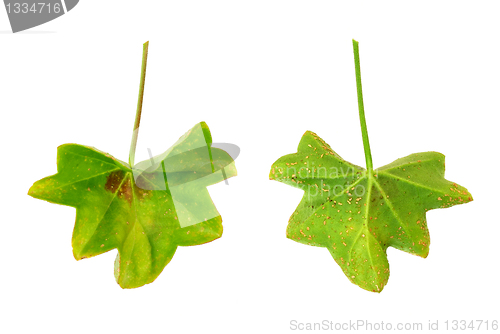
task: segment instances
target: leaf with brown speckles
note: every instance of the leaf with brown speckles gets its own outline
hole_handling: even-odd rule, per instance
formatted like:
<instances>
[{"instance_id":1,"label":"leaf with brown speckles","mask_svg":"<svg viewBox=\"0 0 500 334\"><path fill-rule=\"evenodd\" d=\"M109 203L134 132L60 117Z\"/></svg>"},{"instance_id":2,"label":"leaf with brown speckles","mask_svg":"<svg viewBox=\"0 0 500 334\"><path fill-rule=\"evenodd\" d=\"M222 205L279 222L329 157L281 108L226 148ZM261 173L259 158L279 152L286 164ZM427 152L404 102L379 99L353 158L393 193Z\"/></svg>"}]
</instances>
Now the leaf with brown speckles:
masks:
<instances>
[{"instance_id":1,"label":"leaf with brown speckles","mask_svg":"<svg viewBox=\"0 0 500 334\"><path fill-rule=\"evenodd\" d=\"M132 170L128 164L94 148L75 144L65 144L58 148L57 165L58 173L35 182L29 191L29 195L39 199L76 208L76 220L72 241L74 257L78 260L98 255L117 248L118 253L115 265L115 277L122 288L135 288L151 282L157 277L172 258L178 246L198 245L215 240L222 235L222 220L211 199L206 187L236 175L233 159L223 150L211 147L212 142L210 132L206 124L202 122L198 124L185 135L170 149L162 155L135 165Z\"/></svg>"},{"instance_id":2,"label":"leaf with brown speckles","mask_svg":"<svg viewBox=\"0 0 500 334\"><path fill-rule=\"evenodd\" d=\"M361 124L367 164L367 170L344 160L337 154L316 134L309 131L304 134L298 148L298 152L281 157L271 167L270 178L304 190L304 195L296 210L290 217L286 233L288 238L307 245L326 247L351 282L369 291L380 292L388 282L389 274L389 265L386 253L387 247L393 247L424 258L428 255L430 241L425 212L432 209L443 208L472 201L472 196L465 188L444 178L445 164L444 155L436 152L428 152L412 154L380 168L373 170L362 101L359 61L357 50L357 42L353 41L355 49L356 70Z\"/></svg>"}]
</instances>

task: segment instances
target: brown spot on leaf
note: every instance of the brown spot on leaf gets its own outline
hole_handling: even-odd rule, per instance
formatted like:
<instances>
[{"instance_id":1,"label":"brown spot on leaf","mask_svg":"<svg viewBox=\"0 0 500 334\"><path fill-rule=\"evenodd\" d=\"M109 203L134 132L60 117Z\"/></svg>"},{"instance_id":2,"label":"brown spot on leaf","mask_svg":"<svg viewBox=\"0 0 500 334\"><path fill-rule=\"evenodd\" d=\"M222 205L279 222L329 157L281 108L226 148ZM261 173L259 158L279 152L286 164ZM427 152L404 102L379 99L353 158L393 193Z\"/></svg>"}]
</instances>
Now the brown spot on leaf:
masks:
<instances>
[{"instance_id":1,"label":"brown spot on leaf","mask_svg":"<svg viewBox=\"0 0 500 334\"><path fill-rule=\"evenodd\" d=\"M105 189L110 192L115 193L118 189L124 177L124 172L121 170L117 170L119 171L114 171L107 177L107 181L105 185Z\"/></svg>"},{"instance_id":2,"label":"brown spot on leaf","mask_svg":"<svg viewBox=\"0 0 500 334\"><path fill-rule=\"evenodd\" d=\"M119 191L118 196L119 198L124 199L130 204L131 204L132 200L132 189L130 176L122 185Z\"/></svg>"}]
</instances>

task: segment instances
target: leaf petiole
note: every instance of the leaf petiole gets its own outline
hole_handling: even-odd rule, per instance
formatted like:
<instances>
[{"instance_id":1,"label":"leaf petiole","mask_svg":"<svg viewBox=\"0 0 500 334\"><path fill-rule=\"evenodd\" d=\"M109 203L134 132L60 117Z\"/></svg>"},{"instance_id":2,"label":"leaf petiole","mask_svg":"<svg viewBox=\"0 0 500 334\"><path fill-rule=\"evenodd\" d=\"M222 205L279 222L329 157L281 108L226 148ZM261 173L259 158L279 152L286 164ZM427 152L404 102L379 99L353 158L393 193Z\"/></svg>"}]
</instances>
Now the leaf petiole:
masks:
<instances>
[{"instance_id":1,"label":"leaf petiole","mask_svg":"<svg viewBox=\"0 0 500 334\"><path fill-rule=\"evenodd\" d=\"M149 41L148 41L143 44L143 52L141 72L140 84L136 115L134 127L130 149L129 156L129 163L131 169L134 165L135 154L137 142L141 116L144 91L146 71Z\"/></svg>"},{"instance_id":2,"label":"leaf petiole","mask_svg":"<svg viewBox=\"0 0 500 334\"><path fill-rule=\"evenodd\" d=\"M369 175L371 175L373 171L373 167L368 135L365 117L364 111L364 107L362 91L361 77L360 70L359 49L358 42L353 39L353 47L355 66L358 103L360 121L362 133L363 143L365 155L366 165Z\"/></svg>"}]
</instances>

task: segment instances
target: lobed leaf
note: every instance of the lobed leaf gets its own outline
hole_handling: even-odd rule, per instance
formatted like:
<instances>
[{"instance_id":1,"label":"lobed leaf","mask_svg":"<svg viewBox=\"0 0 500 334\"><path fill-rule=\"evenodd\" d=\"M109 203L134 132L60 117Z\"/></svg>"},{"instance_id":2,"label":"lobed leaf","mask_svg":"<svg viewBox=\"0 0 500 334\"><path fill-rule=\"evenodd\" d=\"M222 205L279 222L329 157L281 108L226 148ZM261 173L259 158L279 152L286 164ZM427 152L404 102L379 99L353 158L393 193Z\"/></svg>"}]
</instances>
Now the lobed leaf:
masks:
<instances>
[{"instance_id":1,"label":"lobed leaf","mask_svg":"<svg viewBox=\"0 0 500 334\"><path fill-rule=\"evenodd\" d=\"M389 276L389 265L386 253L387 247L393 247L424 258L428 255L430 241L425 214L428 210L447 207L472 201L472 196L466 189L444 178L444 155L436 152L417 153L397 160L370 173L364 169L345 161L336 153L315 133L308 131L302 137L297 153L283 156L272 165L269 178L304 190L304 196L289 221L286 233L288 238L307 245L326 247L351 282L369 291L380 292L387 283Z\"/></svg>"},{"instance_id":2,"label":"lobed leaf","mask_svg":"<svg viewBox=\"0 0 500 334\"><path fill-rule=\"evenodd\" d=\"M213 241L222 235L222 220L211 199L206 187L236 175L233 159L223 150L211 147L211 136L207 125L203 122L198 124L181 138L165 153L148 161L140 163L132 169L128 164L94 148L75 144L66 144L59 147L57 161L58 173L35 182L28 194L36 198L59 204L75 207L77 211L72 241L74 258L78 260L98 255L116 248L118 253L115 263L115 278L122 288L134 288L153 282L172 258L178 246L193 246Z\"/></svg>"}]
</instances>

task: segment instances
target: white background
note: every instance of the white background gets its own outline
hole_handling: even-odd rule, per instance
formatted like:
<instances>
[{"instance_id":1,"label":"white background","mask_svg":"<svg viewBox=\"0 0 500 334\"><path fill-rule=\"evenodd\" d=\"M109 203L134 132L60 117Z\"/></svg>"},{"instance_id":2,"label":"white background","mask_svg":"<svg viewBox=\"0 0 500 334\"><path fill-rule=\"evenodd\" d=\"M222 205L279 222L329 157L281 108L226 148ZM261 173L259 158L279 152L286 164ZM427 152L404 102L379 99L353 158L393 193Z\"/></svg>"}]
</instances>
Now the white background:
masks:
<instances>
[{"instance_id":1,"label":"white background","mask_svg":"<svg viewBox=\"0 0 500 334\"><path fill-rule=\"evenodd\" d=\"M443 331L445 320L499 320L499 278L498 153L500 73L500 7L493 1L451 2L351 1L342 6L333 1L130 1L112 2L83 0L65 16L22 33L12 34L4 9L0 7L0 89L2 172L0 248L0 332L6 333L291 333L290 320L306 323L326 320L340 323L359 320L397 323L438 321ZM158 155L198 122L207 121L215 142L231 142L242 148L236 163L239 175L208 189L223 219L224 236L207 245L179 248L173 259L154 283L134 290L122 290L113 280L114 251L78 262L73 257L70 243L76 209L33 199L26 194L33 182L56 172L56 147L66 142L93 146L127 161L138 92L142 43L149 40L150 44L143 113L136 162L147 158L147 147ZM366 115L375 168L412 153L435 150L446 155L446 178L464 186L475 196L472 203L427 213L432 243L427 260L391 248L387 251L392 272L387 286L381 294L367 292L349 282L326 249L302 245L285 238L286 223L302 197L302 191L268 179L271 164L282 155L293 153L306 129L318 133L344 159L365 166L358 113L351 38L359 40Z\"/></svg>"}]
</instances>

